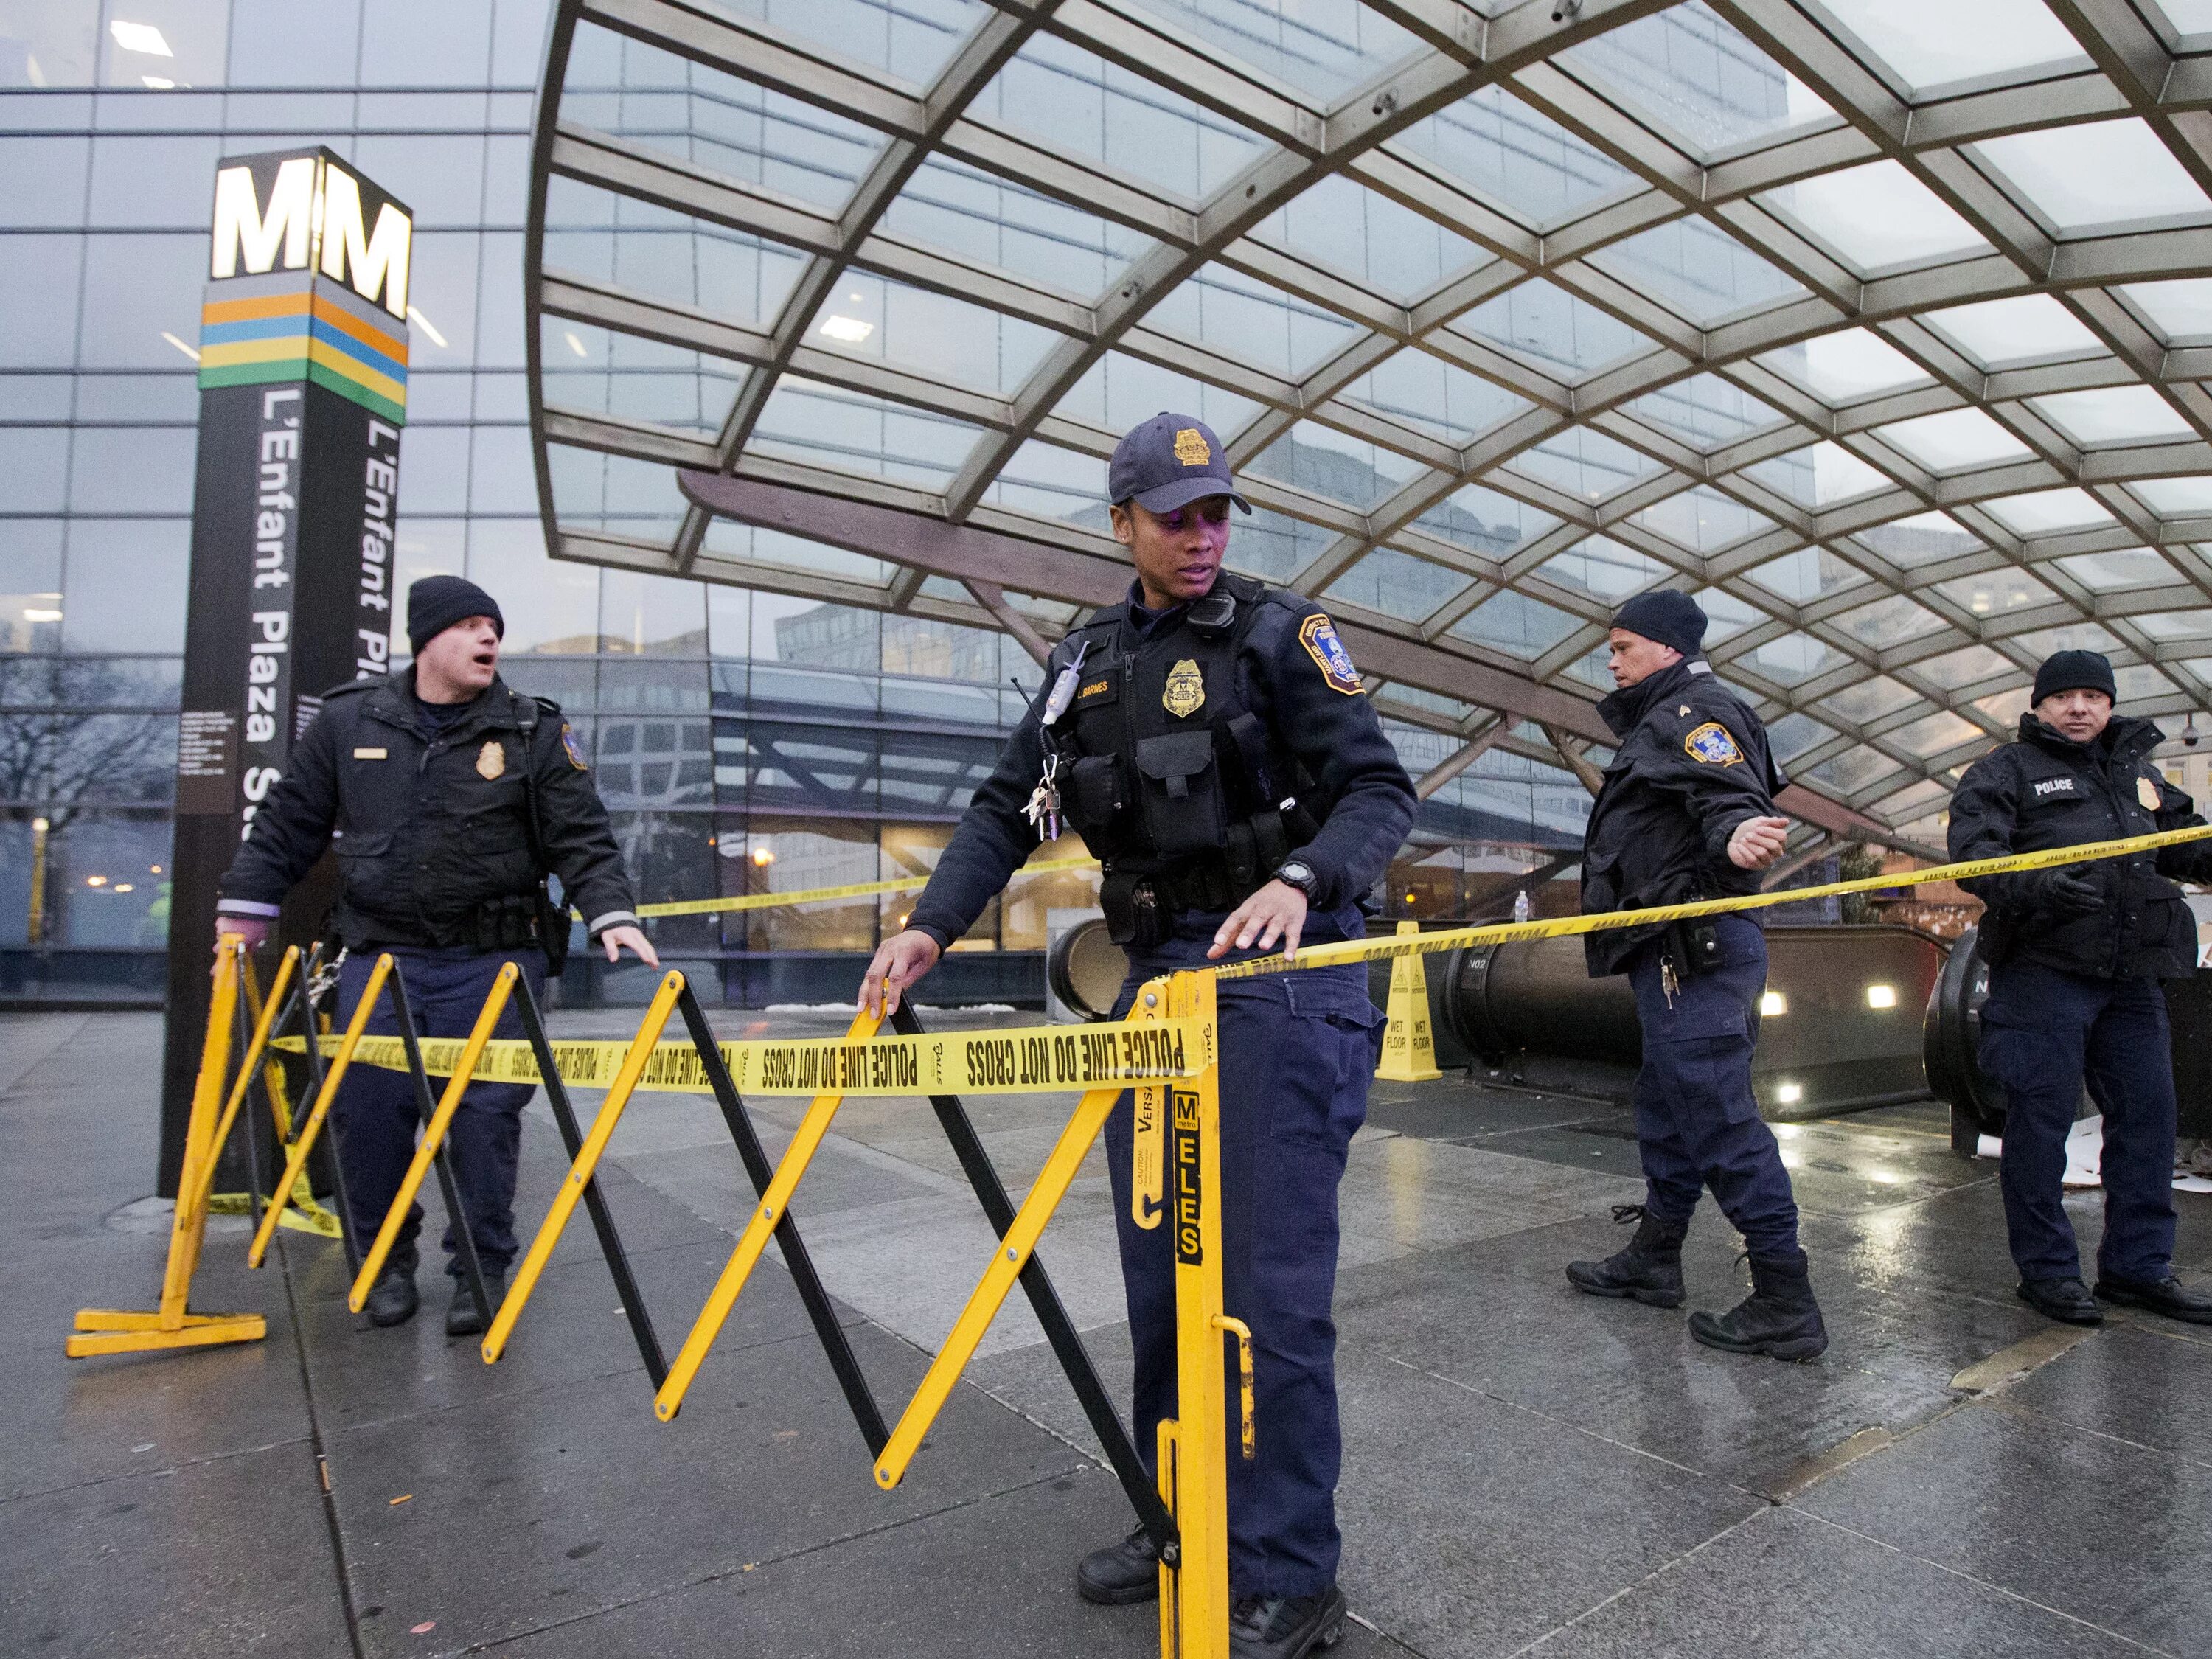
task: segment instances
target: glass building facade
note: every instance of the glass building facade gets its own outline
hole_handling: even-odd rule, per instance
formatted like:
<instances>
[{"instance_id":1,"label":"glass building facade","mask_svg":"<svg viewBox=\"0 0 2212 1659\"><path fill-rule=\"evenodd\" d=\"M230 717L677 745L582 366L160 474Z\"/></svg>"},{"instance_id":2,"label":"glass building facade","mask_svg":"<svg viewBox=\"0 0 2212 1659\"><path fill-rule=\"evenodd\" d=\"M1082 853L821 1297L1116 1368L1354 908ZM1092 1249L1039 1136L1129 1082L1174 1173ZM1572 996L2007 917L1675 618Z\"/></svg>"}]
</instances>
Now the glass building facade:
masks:
<instances>
[{"instance_id":1,"label":"glass building facade","mask_svg":"<svg viewBox=\"0 0 2212 1659\"><path fill-rule=\"evenodd\" d=\"M410 392L402 456L400 577L465 572L503 603L510 683L558 699L591 744L599 782L645 900L876 881L926 872L1018 710L1037 671L1008 635L962 620L823 601L865 562L833 549L726 526L714 532L817 578L751 588L549 559L529 437L523 258L532 114L549 27L543 0L0 0L0 998L155 999L161 985L198 401L193 357L216 158L325 142L415 211ZM1534 738L1495 750L1438 793L1390 890L1394 909L1454 915L1576 840L1586 797ZM635 87L611 36L598 73L608 121L817 198L859 164L826 114L804 131L698 70L699 85ZM747 1002L848 994L852 957L898 923L911 895L659 925L665 947L720 969L726 997ZM549 225L547 262L644 283L745 316L769 315L792 273L767 252L648 219L641 234L580 189ZM654 422L711 428L743 379L691 353L549 319L547 366L562 401ZM1030 878L981 920L950 988L1026 999L1038 995L1048 911L1090 905L1090 878ZM598 523L632 529L671 510L666 470L577 449L555 474L562 513L588 488ZM916 367L955 385L973 377L978 345L951 313L874 283L876 314L902 354L939 342ZM852 449L842 394L786 387L768 428L796 450ZM884 410L870 457L941 453L937 420ZM1098 520L1097 479L1073 471L1037 483L1059 512ZM876 52L899 52L918 12L866 6ZM1399 722L1409 767L1420 770L1459 745L1435 730ZM987 346L1005 380L1029 368L1039 343L1009 328ZM1254 568L1270 566L1273 521L1246 537ZM1037 258L1071 258L1065 237L1046 226ZM1073 611L1038 605L1048 626Z\"/></svg>"},{"instance_id":2,"label":"glass building facade","mask_svg":"<svg viewBox=\"0 0 2212 1659\"><path fill-rule=\"evenodd\" d=\"M1231 541L1236 567L1313 594L1389 663L1368 685L1411 769L1435 787L1382 896L1386 914L1491 915L1523 879L1568 877L1602 741L1603 624L1624 598L1658 585L1694 592L1713 617L1710 655L1766 718L1807 826L1925 848L1962 767L2010 732L2041 655L2079 645L2112 654L2127 710L2183 721L2212 693L2212 173L2186 135L2212 30L2200 0L2055 11L2040 0L1741 0L1583 7L1473 0L1455 34L1424 9L1334 0L1147 0L1060 12L951 0L0 0L0 996L150 994L161 946L194 436L193 342L216 158L323 141L414 208L413 352L398 574L465 571L503 599L514 684L559 698L580 727L647 900L899 878L927 871L1036 676L1006 618L1053 638L1076 616L1068 564L1111 559L1099 497L1115 434L1164 406L1198 413L1221 434L1259 511ZM823 994L906 908L897 896L667 926L666 940L744 1000ZM679 469L1019 539L1032 574L981 589L908 550L702 507ZM1087 902L1085 879L1019 885L963 943L968 989L1029 996L1050 913Z\"/></svg>"}]
</instances>

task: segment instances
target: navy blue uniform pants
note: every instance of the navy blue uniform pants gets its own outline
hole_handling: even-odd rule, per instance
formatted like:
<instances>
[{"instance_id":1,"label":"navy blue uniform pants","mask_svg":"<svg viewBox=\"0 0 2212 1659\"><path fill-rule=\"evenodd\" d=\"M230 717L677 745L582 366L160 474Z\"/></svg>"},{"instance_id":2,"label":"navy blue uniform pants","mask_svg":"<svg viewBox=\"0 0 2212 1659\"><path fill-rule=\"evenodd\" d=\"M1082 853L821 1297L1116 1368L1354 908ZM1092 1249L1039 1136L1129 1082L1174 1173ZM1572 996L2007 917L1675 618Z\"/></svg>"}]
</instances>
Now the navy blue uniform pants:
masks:
<instances>
[{"instance_id":1,"label":"navy blue uniform pants","mask_svg":"<svg viewBox=\"0 0 2212 1659\"><path fill-rule=\"evenodd\" d=\"M332 1108L352 1226L364 1249L382 1225L415 1152L421 1121L413 1080L408 1073L357 1065L349 1068ZM469 1086L447 1133L455 1179L482 1266L503 1271L518 1252L513 1228L521 1113L536 1091L533 1085L475 1083ZM466 949L392 948L419 1036L458 1038L468 1036L501 963L514 959L541 999L545 964L538 953L478 953ZM378 951L349 952L341 970L336 1028L343 1031L360 1000ZM422 1206L412 1205L389 1258L392 1267L411 1273L416 1264ZM398 1028L387 992L365 1028L369 1034L397 1035ZM501 1039L524 1036L512 1000L495 1031ZM444 1242L449 1273L460 1276L457 1240L449 1224ZM443 1079L432 1077L433 1101L442 1092Z\"/></svg>"},{"instance_id":2,"label":"navy blue uniform pants","mask_svg":"<svg viewBox=\"0 0 2212 1659\"><path fill-rule=\"evenodd\" d=\"M1774 1135L1759 1115L1749 1077L1768 963L1762 931L1739 915L1713 917L1722 941L1722 965L1702 975L1682 978L1670 998L1662 981L1659 941L1646 943L1631 960L1629 969L1642 1029L1642 1060L1634 1098L1641 1160L1647 1179L1646 1211L1658 1219L1686 1224L1706 1187L1755 1256L1791 1255L1797 1248L1797 1210Z\"/></svg>"},{"instance_id":3,"label":"navy blue uniform pants","mask_svg":"<svg viewBox=\"0 0 2212 1659\"><path fill-rule=\"evenodd\" d=\"M1222 1288L1224 1312L1250 1327L1255 1358L1256 1459L1246 1462L1233 1449L1228 1460L1229 1569L1232 1594L1276 1596L1313 1595L1334 1583L1341 1546L1334 1505L1341 1448L1334 1372L1333 1298L1339 1243L1337 1196L1351 1138L1364 1121L1370 1079L1379 1058L1382 1018L1369 999L1364 963L1219 984ZM1177 1414L1173 1227L1139 1230L1130 1219L1132 1100L1126 1093L1109 1118L1106 1135L1134 1359L1133 1427L1136 1444L1151 1465L1160 1419ZM1203 963L1207 937L1132 954L1132 974L1120 1000L1124 1012L1146 978ZM1230 1446L1238 1444L1238 1395L1231 1344L1224 1340Z\"/></svg>"},{"instance_id":4,"label":"navy blue uniform pants","mask_svg":"<svg viewBox=\"0 0 2212 1659\"><path fill-rule=\"evenodd\" d=\"M2169 1276L2177 1218L2171 1193L2177 1120L2167 1009L2160 981L2148 976L2115 981L2081 976L2023 961L1995 968L1981 1018L1980 1064L2005 1091L2007 1104L2000 1174L2011 1252L2023 1279L2077 1278L2081 1269L2075 1236L2061 1204L2066 1146L2084 1082L2104 1115L2101 1176L2105 1192L2105 1226L2098 1259L2102 1273L2154 1282Z\"/></svg>"}]
</instances>

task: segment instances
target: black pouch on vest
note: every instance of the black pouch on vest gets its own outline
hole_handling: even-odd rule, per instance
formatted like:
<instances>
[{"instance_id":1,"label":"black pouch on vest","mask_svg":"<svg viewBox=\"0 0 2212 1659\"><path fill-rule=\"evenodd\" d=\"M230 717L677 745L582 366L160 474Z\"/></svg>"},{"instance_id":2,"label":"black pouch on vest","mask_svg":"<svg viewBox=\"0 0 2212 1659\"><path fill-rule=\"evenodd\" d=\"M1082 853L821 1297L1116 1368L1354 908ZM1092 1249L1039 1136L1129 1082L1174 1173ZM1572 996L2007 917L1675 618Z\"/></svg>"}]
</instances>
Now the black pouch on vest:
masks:
<instances>
[{"instance_id":1,"label":"black pouch on vest","mask_svg":"<svg viewBox=\"0 0 2212 1659\"><path fill-rule=\"evenodd\" d=\"M1112 872L1104 878L1101 890L1101 908L1108 925L1109 939L1117 945L1146 949L1160 945L1164 937L1163 920L1156 889L1151 879L1128 872Z\"/></svg>"},{"instance_id":2,"label":"black pouch on vest","mask_svg":"<svg viewBox=\"0 0 2212 1659\"><path fill-rule=\"evenodd\" d=\"M1139 741L1133 753L1142 817L1152 851L1163 859L1175 860L1222 848L1226 828L1220 777L1211 731L1203 729L1155 735Z\"/></svg>"},{"instance_id":3,"label":"black pouch on vest","mask_svg":"<svg viewBox=\"0 0 2212 1659\"><path fill-rule=\"evenodd\" d=\"M1108 830L1125 800L1118 757L1109 754L1082 757L1070 765L1062 787L1065 817L1088 840Z\"/></svg>"},{"instance_id":4,"label":"black pouch on vest","mask_svg":"<svg viewBox=\"0 0 2212 1659\"><path fill-rule=\"evenodd\" d=\"M1723 951L1717 927L1711 919L1687 918L1669 925L1666 937L1668 953L1674 958L1678 974L1686 979L1710 972L1722 965Z\"/></svg>"},{"instance_id":5,"label":"black pouch on vest","mask_svg":"<svg viewBox=\"0 0 2212 1659\"><path fill-rule=\"evenodd\" d=\"M551 897L548 884L541 881L532 896L534 915L534 937L545 959L548 978L557 979L562 974L569 953L571 933L569 911L566 904L556 904Z\"/></svg>"}]
</instances>

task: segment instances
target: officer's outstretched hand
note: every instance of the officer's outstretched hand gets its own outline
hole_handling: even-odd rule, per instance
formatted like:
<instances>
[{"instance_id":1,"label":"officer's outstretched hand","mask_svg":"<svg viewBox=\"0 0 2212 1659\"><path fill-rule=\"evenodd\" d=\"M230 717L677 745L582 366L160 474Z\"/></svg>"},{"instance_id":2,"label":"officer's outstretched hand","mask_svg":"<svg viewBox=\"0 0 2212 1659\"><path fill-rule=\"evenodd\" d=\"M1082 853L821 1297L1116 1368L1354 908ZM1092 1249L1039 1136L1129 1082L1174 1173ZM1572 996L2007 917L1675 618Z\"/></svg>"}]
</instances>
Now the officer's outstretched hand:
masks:
<instances>
[{"instance_id":1,"label":"officer's outstretched hand","mask_svg":"<svg viewBox=\"0 0 2212 1659\"><path fill-rule=\"evenodd\" d=\"M896 1012L903 991L928 972L943 952L936 939L928 933L910 927L882 943L865 976L859 1001L860 1008L881 1018Z\"/></svg>"},{"instance_id":2,"label":"officer's outstretched hand","mask_svg":"<svg viewBox=\"0 0 2212 1659\"><path fill-rule=\"evenodd\" d=\"M618 961L621 950L626 948L648 965L657 967L659 963L656 951L641 929L636 926L623 925L606 928L598 936L605 951L606 958L611 963Z\"/></svg>"},{"instance_id":3,"label":"officer's outstretched hand","mask_svg":"<svg viewBox=\"0 0 2212 1659\"><path fill-rule=\"evenodd\" d=\"M1781 816L1747 818L1733 831L1727 848L1728 857L1737 867L1748 871L1764 870L1779 860L1786 843L1789 819Z\"/></svg>"},{"instance_id":4,"label":"officer's outstretched hand","mask_svg":"<svg viewBox=\"0 0 2212 1659\"><path fill-rule=\"evenodd\" d=\"M1208 959L1218 959L1232 948L1244 951L1256 944L1262 951L1273 949L1279 935L1285 957L1294 957L1308 909L1308 898L1302 890L1279 880L1272 880L1251 895L1221 926L1207 954Z\"/></svg>"}]
</instances>

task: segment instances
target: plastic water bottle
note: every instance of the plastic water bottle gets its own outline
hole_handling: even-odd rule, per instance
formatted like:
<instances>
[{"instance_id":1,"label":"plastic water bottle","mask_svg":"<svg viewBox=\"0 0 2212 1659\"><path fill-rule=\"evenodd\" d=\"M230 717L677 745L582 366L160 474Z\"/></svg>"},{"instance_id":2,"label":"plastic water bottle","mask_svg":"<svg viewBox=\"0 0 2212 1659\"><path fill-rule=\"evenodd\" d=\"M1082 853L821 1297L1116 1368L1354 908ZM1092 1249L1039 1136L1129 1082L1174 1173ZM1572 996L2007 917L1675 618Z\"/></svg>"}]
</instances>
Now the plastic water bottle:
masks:
<instances>
[{"instance_id":1,"label":"plastic water bottle","mask_svg":"<svg viewBox=\"0 0 2212 1659\"><path fill-rule=\"evenodd\" d=\"M1528 890L1525 888L1516 892L1512 910L1512 919L1516 923L1525 922L1530 920L1532 910L1531 898Z\"/></svg>"}]
</instances>

